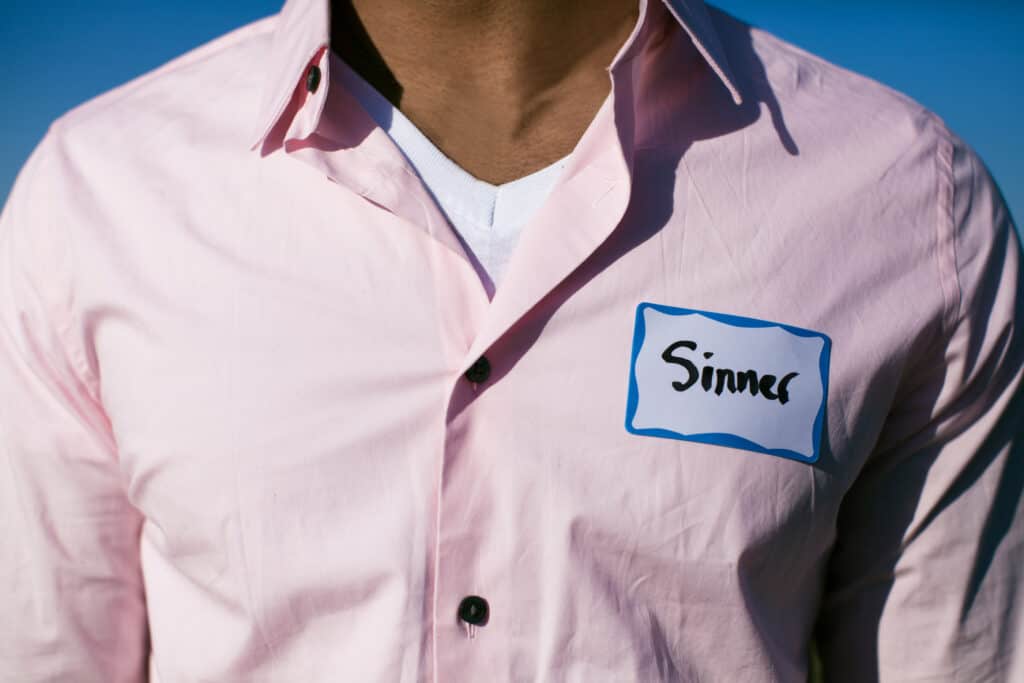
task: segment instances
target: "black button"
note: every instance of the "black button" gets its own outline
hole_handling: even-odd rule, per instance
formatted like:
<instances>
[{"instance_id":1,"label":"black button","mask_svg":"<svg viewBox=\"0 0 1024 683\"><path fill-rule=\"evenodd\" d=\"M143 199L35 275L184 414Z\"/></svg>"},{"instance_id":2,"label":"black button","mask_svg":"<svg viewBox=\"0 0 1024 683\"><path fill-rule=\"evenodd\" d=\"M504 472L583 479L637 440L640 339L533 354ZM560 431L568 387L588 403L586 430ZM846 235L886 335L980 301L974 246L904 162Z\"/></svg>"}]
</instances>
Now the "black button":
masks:
<instances>
[{"instance_id":1,"label":"black button","mask_svg":"<svg viewBox=\"0 0 1024 683\"><path fill-rule=\"evenodd\" d=\"M468 623L474 625L486 625L489 615L489 607L487 601L483 598L475 595L471 595L464 598L460 603L458 609L458 614L459 618Z\"/></svg>"},{"instance_id":2,"label":"black button","mask_svg":"<svg viewBox=\"0 0 1024 683\"><path fill-rule=\"evenodd\" d=\"M491 369L490 364L485 356L480 356L465 373L464 376L470 381L474 383L481 383L486 381L490 374Z\"/></svg>"},{"instance_id":3,"label":"black button","mask_svg":"<svg viewBox=\"0 0 1024 683\"><path fill-rule=\"evenodd\" d=\"M316 65L311 65L307 73L306 82L306 87L310 93L314 93L317 91L321 78L321 69Z\"/></svg>"}]
</instances>

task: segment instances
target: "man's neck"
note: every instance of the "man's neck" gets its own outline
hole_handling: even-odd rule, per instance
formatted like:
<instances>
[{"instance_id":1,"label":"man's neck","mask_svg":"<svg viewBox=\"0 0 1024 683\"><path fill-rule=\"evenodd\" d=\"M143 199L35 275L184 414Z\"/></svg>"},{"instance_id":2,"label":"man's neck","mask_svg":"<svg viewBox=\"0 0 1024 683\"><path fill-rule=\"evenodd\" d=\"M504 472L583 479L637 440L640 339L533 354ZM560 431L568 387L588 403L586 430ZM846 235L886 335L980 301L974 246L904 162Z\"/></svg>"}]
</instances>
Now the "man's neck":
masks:
<instances>
[{"instance_id":1,"label":"man's neck","mask_svg":"<svg viewBox=\"0 0 1024 683\"><path fill-rule=\"evenodd\" d=\"M442 151L477 177L497 185L533 172L570 152L611 88L606 69L638 21L638 0L590 0L583 2L544 0L335 0L332 7L332 49L421 129Z\"/></svg>"}]
</instances>

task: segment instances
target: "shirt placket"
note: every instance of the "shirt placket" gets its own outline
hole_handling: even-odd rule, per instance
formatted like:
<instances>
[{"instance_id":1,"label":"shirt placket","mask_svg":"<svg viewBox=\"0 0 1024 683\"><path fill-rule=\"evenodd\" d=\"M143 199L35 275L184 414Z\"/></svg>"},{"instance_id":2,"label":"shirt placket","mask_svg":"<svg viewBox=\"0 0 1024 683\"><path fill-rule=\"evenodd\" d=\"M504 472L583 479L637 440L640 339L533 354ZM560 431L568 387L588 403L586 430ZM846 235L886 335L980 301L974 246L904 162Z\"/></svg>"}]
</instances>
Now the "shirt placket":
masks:
<instances>
[{"instance_id":1,"label":"shirt placket","mask_svg":"<svg viewBox=\"0 0 1024 683\"><path fill-rule=\"evenodd\" d=\"M610 70L611 92L588 128L548 198L523 229L497 294L490 300L455 232L404 156L351 95L338 86L329 92L323 85L329 57L319 52L302 78L306 92L283 143L288 154L323 171L325 176L404 220L406 227L427 233L436 247L424 250L423 257L437 261L432 271L438 314L437 329L424 332L440 334L447 373L444 404L438 404L441 443L427 444L415 456L436 459L431 533L424 568L420 670L420 680L455 681L513 671L516 643L546 619L536 578L501 570L515 565L517 553L529 552L530 539L506 523L516 500L529 505L529 491L500 491L493 459L515 459L514 447L487 442L486 423L501 417L502 401L487 397L488 389L513 367L522 349L502 343L507 332L597 249L622 220L630 197L634 111L631 59L620 58ZM439 258L441 250L458 254L461 259Z\"/></svg>"},{"instance_id":2,"label":"shirt placket","mask_svg":"<svg viewBox=\"0 0 1024 683\"><path fill-rule=\"evenodd\" d=\"M551 591L523 558L536 558L544 529L534 522L538 517L518 513L536 504L530 482L500 474L517 461L516 445L490 440L488 425L501 420L503 411L512 409L496 385L516 369L517 362L527 350L519 341L508 343L509 331L521 323L530 324L531 311L599 247L624 218L631 188L633 110L630 69L626 66L612 72L612 93L589 127L565 173L543 205L523 229L501 284L475 329L473 339L456 366L446 408L443 455L438 470L434 554L427 585L433 587L431 633L427 644L436 682L478 679L510 680L534 674L522 671L525 661L535 657L536 637L558 616L560 597L549 595ZM528 378L517 377L517 385L529 385Z\"/></svg>"}]
</instances>

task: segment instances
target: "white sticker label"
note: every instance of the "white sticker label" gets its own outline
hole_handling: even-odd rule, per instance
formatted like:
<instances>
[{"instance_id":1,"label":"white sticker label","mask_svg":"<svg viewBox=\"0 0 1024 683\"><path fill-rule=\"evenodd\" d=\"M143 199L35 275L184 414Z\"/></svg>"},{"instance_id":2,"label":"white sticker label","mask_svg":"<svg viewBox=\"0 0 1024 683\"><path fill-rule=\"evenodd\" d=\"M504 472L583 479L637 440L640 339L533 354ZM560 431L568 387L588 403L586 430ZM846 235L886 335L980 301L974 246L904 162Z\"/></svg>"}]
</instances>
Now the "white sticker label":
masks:
<instances>
[{"instance_id":1,"label":"white sticker label","mask_svg":"<svg viewBox=\"0 0 1024 683\"><path fill-rule=\"evenodd\" d=\"M626 429L636 434L694 441L765 453L810 462L818 460L827 393L830 339L821 333L767 321L643 302L637 306L627 402Z\"/></svg>"}]
</instances>

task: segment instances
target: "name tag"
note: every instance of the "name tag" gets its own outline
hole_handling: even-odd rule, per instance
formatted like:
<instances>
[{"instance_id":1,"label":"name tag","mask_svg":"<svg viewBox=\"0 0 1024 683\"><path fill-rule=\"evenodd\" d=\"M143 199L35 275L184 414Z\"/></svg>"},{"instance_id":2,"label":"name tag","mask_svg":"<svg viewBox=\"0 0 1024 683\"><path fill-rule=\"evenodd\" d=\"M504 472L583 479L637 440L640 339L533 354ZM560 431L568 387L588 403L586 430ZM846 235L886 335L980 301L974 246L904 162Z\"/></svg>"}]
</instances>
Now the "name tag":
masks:
<instances>
[{"instance_id":1,"label":"name tag","mask_svg":"<svg viewBox=\"0 0 1024 683\"><path fill-rule=\"evenodd\" d=\"M629 432L640 435L679 439L754 451L809 462L818 460L826 401L831 340L825 334L774 322L642 302L636 309L625 426Z\"/></svg>"}]
</instances>

